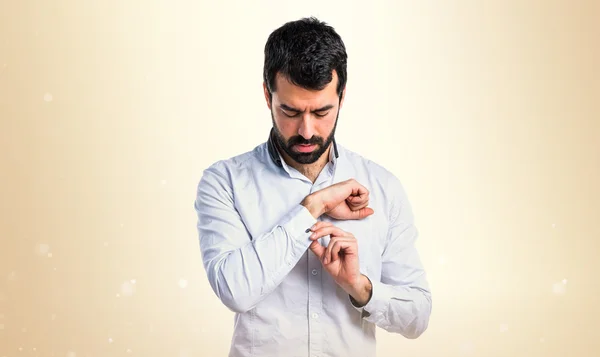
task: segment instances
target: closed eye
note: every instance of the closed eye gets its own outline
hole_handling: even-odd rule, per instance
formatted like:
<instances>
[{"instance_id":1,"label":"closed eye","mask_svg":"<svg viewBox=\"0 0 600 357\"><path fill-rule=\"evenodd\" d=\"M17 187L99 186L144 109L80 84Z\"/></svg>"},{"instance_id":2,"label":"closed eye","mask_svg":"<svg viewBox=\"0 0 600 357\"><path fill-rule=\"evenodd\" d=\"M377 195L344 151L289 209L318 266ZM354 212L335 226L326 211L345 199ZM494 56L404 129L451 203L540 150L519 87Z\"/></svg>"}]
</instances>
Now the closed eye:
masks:
<instances>
[{"instance_id":1,"label":"closed eye","mask_svg":"<svg viewBox=\"0 0 600 357\"><path fill-rule=\"evenodd\" d=\"M286 116L290 118L296 117L300 114L299 112L295 112L295 114L293 115L288 114L287 112L282 110L282 113Z\"/></svg>"},{"instance_id":2,"label":"closed eye","mask_svg":"<svg viewBox=\"0 0 600 357\"><path fill-rule=\"evenodd\" d=\"M286 111L282 110L282 113L287 117L292 118L296 117L301 113L299 112L294 112L296 113L292 115L287 113ZM315 115L318 117L324 117L328 115L329 113L330 112L321 113L315 112Z\"/></svg>"}]
</instances>

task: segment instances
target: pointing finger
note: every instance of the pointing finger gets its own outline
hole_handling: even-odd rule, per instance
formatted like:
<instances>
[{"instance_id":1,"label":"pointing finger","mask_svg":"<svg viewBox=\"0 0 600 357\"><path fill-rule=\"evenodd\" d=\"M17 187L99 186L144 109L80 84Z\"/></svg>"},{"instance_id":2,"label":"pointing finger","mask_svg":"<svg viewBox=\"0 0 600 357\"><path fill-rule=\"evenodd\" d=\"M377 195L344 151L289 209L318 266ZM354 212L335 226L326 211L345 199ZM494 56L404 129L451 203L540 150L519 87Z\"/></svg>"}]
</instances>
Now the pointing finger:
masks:
<instances>
[{"instance_id":1,"label":"pointing finger","mask_svg":"<svg viewBox=\"0 0 600 357\"><path fill-rule=\"evenodd\" d=\"M331 226L334 225L330 222L324 221L319 221L313 225L310 229L310 230L314 232L316 230L323 227Z\"/></svg>"},{"instance_id":2,"label":"pointing finger","mask_svg":"<svg viewBox=\"0 0 600 357\"><path fill-rule=\"evenodd\" d=\"M328 225L330 226L323 227L316 230L310 237L311 240L315 240L328 235L341 236L347 235L346 234L346 232L345 232L339 228L332 225Z\"/></svg>"}]
</instances>

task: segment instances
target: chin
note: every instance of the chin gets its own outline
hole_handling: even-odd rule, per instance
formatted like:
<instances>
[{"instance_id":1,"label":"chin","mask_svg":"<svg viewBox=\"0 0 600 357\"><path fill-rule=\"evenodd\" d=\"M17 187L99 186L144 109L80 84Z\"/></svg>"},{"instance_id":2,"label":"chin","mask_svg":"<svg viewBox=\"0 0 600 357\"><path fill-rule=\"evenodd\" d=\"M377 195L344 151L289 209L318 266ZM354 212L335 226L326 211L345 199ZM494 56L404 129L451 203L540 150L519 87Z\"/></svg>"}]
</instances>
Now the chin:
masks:
<instances>
[{"instance_id":1,"label":"chin","mask_svg":"<svg viewBox=\"0 0 600 357\"><path fill-rule=\"evenodd\" d=\"M295 161L300 164L312 164L316 162L320 157L320 155L315 155L315 152L311 152L313 153L301 154L302 155L296 154L291 157Z\"/></svg>"}]
</instances>

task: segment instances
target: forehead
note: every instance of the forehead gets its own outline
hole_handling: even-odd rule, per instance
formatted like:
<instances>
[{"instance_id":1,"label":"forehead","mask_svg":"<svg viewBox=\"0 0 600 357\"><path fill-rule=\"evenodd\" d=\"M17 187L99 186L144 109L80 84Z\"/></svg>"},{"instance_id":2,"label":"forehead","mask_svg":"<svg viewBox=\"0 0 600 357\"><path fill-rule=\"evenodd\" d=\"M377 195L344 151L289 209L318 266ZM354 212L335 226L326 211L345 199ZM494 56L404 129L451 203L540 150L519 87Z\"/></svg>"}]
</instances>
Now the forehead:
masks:
<instances>
[{"instance_id":1,"label":"forehead","mask_svg":"<svg viewBox=\"0 0 600 357\"><path fill-rule=\"evenodd\" d=\"M332 79L322 90L309 90L293 84L284 76L279 73L276 76L276 89L273 93L273 100L290 105L298 106L309 105L309 106L316 105L316 106L328 104L333 104L337 103L337 76L334 70L333 72Z\"/></svg>"}]
</instances>

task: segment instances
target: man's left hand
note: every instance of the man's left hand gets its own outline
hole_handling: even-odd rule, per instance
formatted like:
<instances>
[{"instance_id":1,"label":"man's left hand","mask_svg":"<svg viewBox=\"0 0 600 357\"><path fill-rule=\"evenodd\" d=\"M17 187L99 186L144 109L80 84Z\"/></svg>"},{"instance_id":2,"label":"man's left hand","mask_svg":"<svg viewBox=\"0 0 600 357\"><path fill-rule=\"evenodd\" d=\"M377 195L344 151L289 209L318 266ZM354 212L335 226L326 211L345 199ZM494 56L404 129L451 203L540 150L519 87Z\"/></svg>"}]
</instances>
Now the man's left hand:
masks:
<instances>
[{"instance_id":1,"label":"man's left hand","mask_svg":"<svg viewBox=\"0 0 600 357\"><path fill-rule=\"evenodd\" d=\"M313 233L310 238L313 242L309 246L310 250L319 258L326 271L332 276L334 280L339 286L356 300L356 302L362 305L366 304L370 295L371 285L369 279L360 273L359 267L358 248L357 240L352 233L346 232L335 226L329 222L320 221L312 227ZM317 240L330 234L330 240L326 248Z\"/></svg>"}]
</instances>

